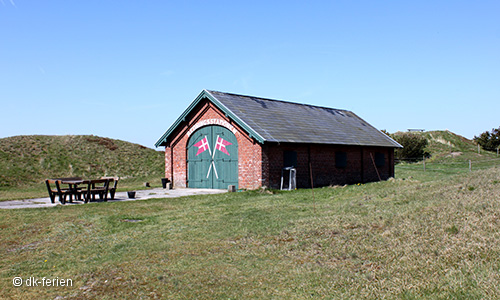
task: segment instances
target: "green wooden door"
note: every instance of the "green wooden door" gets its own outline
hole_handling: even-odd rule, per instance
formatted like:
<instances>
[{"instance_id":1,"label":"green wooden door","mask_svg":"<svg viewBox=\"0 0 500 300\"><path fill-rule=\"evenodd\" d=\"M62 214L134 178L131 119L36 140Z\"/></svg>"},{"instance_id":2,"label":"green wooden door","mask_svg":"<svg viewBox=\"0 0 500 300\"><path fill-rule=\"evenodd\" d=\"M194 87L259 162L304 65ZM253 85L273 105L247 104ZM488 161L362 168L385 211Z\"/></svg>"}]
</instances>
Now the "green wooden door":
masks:
<instances>
[{"instance_id":1,"label":"green wooden door","mask_svg":"<svg viewBox=\"0 0 500 300\"><path fill-rule=\"evenodd\" d=\"M219 126L207 126L199 129L193 133L188 142L188 187L201 188L227 189L228 185L235 185L238 189L238 147L236 138L234 134L226 128Z\"/></svg>"},{"instance_id":2,"label":"green wooden door","mask_svg":"<svg viewBox=\"0 0 500 300\"><path fill-rule=\"evenodd\" d=\"M210 127L203 127L193 133L188 142L187 150L188 154L188 187L199 188L212 188L212 177L206 178L208 167L211 163L211 151L207 151L210 146L208 141L211 136L211 131ZM205 151L197 152L202 149L195 145L200 145L199 141L207 142Z\"/></svg>"}]
</instances>

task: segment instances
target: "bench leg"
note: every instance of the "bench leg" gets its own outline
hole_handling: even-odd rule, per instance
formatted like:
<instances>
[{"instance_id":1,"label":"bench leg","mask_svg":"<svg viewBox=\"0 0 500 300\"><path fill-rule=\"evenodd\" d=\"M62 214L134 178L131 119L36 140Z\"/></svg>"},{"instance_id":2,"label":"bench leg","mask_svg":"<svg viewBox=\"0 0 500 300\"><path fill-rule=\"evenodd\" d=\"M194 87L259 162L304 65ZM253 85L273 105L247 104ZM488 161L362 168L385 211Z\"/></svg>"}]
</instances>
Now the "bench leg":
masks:
<instances>
[{"instance_id":1,"label":"bench leg","mask_svg":"<svg viewBox=\"0 0 500 300\"><path fill-rule=\"evenodd\" d=\"M54 193L50 193L49 195L51 202L51 203L55 203L55 199L56 195Z\"/></svg>"},{"instance_id":2,"label":"bench leg","mask_svg":"<svg viewBox=\"0 0 500 300\"><path fill-rule=\"evenodd\" d=\"M59 195L59 199L60 203L64 205L66 202L66 195Z\"/></svg>"}]
</instances>

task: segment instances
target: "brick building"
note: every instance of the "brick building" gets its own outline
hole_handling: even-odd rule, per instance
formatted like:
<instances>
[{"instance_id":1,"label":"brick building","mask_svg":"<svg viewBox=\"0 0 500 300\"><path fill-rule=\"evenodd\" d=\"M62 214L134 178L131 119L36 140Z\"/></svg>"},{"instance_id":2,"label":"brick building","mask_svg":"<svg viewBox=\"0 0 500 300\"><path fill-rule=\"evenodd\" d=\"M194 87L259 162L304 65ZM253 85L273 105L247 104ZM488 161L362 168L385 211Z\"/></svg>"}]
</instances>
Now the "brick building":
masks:
<instances>
[{"instance_id":1,"label":"brick building","mask_svg":"<svg viewBox=\"0 0 500 300\"><path fill-rule=\"evenodd\" d=\"M157 142L156 147L165 146L165 176L173 182L174 187L196 187L225 189L231 184L240 189L255 189L261 187L280 188L282 169L293 165L297 171L297 187L311 187L311 174L314 186L366 182L388 179L394 175L394 148L400 148L399 144L350 111L213 91L204 90L198 96Z\"/></svg>"}]
</instances>

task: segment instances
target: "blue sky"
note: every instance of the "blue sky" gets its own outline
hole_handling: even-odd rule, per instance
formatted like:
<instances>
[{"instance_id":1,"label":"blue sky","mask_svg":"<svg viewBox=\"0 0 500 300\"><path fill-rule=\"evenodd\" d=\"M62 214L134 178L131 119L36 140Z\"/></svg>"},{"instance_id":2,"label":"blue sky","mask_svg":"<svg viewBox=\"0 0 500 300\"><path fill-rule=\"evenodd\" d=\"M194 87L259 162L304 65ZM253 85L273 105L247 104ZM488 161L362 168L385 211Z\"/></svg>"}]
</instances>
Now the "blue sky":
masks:
<instances>
[{"instance_id":1,"label":"blue sky","mask_svg":"<svg viewBox=\"0 0 500 300\"><path fill-rule=\"evenodd\" d=\"M430 130L447 129L469 138L500 126L500 1L134 1L0 0L0 137L36 134L91 134L125 140L151 147L198 94L204 89L244 94L351 110L379 129L392 132L415 128Z\"/></svg>"}]
</instances>

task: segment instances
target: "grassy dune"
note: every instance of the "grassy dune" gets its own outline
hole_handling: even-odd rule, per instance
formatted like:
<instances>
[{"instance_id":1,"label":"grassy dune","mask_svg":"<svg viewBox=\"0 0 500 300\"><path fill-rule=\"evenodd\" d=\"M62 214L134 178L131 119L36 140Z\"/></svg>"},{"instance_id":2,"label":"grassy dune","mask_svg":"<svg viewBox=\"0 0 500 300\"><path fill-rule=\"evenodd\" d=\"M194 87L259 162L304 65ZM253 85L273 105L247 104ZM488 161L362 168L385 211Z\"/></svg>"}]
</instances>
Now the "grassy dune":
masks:
<instances>
[{"instance_id":1,"label":"grassy dune","mask_svg":"<svg viewBox=\"0 0 500 300\"><path fill-rule=\"evenodd\" d=\"M21 199L46 196L47 192L43 181L47 178L64 177L72 177L97 178L101 176L118 176L122 178L119 189L127 186L137 188L144 182L150 181L160 185L160 178L164 176L164 153L140 145L113 139L95 136L51 136L35 135L33 136L17 136L0 139L0 200Z\"/></svg>"}]
</instances>

